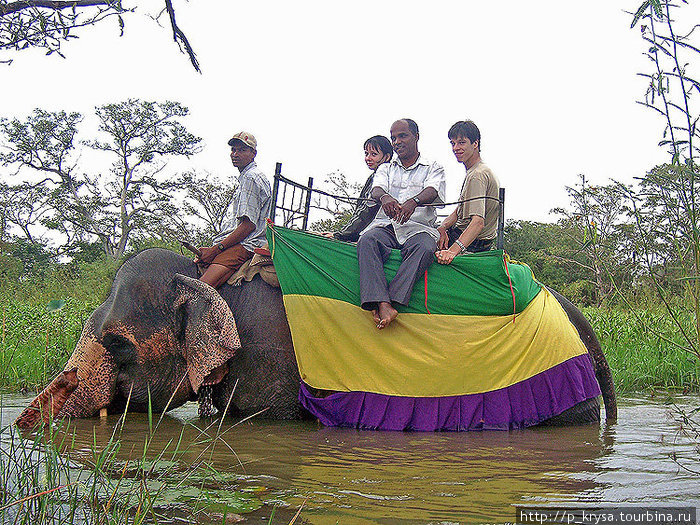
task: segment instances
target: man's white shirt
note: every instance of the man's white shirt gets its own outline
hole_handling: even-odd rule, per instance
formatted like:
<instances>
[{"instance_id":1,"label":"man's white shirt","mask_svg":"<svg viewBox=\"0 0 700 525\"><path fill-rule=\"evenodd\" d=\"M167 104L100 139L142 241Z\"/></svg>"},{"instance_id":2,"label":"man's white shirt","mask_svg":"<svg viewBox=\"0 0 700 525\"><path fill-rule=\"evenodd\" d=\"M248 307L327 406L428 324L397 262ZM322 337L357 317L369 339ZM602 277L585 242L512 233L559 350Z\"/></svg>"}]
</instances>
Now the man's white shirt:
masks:
<instances>
[{"instance_id":1,"label":"man's white shirt","mask_svg":"<svg viewBox=\"0 0 700 525\"><path fill-rule=\"evenodd\" d=\"M416 161L410 168L405 168L397 157L386 163L382 164L377 170L374 177L374 186L382 188L401 204L417 195L427 187L432 187L437 191L438 197L432 204L445 203L446 183L444 169L439 163L425 160L420 155ZM392 225L399 243L403 244L409 238L418 233L425 232L429 234L437 241L439 237L439 233L436 228L437 215L435 206L418 206L408 220L403 225L391 219L380 209L375 219L362 233L374 227Z\"/></svg>"}]
</instances>

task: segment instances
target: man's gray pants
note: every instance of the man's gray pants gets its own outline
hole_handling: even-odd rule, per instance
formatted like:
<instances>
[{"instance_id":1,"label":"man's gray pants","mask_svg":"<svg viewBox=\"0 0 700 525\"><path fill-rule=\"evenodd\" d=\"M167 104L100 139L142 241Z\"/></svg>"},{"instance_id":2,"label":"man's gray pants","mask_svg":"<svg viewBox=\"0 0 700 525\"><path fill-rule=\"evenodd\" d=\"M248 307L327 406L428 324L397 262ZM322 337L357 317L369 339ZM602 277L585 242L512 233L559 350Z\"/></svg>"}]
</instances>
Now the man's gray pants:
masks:
<instances>
[{"instance_id":1,"label":"man's gray pants","mask_svg":"<svg viewBox=\"0 0 700 525\"><path fill-rule=\"evenodd\" d=\"M378 302L394 302L404 305L408 304L415 282L427 269L433 261L437 245L435 239L427 233L423 232L413 235L402 245L398 242L392 226L375 227L360 236L357 246L360 280L360 294L361 304L364 309L371 310L376 308ZM401 249L402 261L394 278L388 284L384 271L384 264L391 253L391 249Z\"/></svg>"}]
</instances>

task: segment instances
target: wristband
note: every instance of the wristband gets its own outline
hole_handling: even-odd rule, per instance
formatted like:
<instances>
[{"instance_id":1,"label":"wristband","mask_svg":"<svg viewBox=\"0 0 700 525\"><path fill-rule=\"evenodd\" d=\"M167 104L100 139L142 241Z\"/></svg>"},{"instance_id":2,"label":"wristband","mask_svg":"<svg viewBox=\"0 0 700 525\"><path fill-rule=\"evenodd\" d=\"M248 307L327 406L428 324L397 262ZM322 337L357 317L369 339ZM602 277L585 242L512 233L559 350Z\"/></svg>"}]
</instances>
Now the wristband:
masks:
<instances>
[{"instance_id":1,"label":"wristband","mask_svg":"<svg viewBox=\"0 0 700 525\"><path fill-rule=\"evenodd\" d=\"M467 250L466 246L458 239L454 242L460 247L460 254L462 254L466 252Z\"/></svg>"},{"instance_id":2,"label":"wristband","mask_svg":"<svg viewBox=\"0 0 700 525\"><path fill-rule=\"evenodd\" d=\"M421 204L421 202L418 197L414 197L412 200L416 203L417 206L420 206Z\"/></svg>"},{"instance_id":3,"label":"wristband","mask_svg":"<svg viewBox=\"0 0 700 525\"><path fill-rule=\"evenodd\" d=\"M222 252L226 250L224 249L226 249L222 243L221 243L217 245L218 249Z\"/></svg>"}]
</instances>

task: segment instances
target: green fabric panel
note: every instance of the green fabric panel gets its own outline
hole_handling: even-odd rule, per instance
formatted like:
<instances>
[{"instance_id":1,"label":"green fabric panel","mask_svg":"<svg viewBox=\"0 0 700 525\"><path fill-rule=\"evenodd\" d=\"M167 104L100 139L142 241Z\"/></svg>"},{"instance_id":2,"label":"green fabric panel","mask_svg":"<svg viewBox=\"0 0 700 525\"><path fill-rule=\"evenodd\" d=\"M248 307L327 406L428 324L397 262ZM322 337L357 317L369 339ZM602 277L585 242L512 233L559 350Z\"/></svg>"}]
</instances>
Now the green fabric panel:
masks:
<instances>
[{"instance_id":1,"label":"green fabric panel","mask_svg":"<svg viewBox=\"0 0 700 525\"><path fill-rule=\"evenodd\" d=\"M296 294L327 297L359 305L359 272L355 245L296 230L274 226L274 233L268 225L267 234L268 241L283 294ZM427 301L429 313L449 315L507 315L513 313L513 297L504 265L503 251L494 250L457 257L450 265L432 264L428 270ZM516 300L515 312L520 313L540 291L540 284L536 282L529 267L519 263L509 263L508 267ZM399 312L426 313L424 279L421 275L414 288L409 305L398 307ZM388 281L394 276L401 262L400 251L394 250L384 267Z\"/></svg>"}]
</instances>

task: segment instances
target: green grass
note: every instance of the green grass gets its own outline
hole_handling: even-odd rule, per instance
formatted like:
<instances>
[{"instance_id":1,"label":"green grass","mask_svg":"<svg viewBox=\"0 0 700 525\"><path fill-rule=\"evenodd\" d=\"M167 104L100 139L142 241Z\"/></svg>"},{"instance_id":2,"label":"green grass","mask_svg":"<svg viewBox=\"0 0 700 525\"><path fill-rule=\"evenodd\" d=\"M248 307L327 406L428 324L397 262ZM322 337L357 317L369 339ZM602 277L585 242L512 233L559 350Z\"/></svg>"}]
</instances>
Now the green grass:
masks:
<instances>
[{"instance_id":1,"label":"green grass","mask_svg":"<svg viewBox=\"0 0 700 525\"><path fill-rule=\"evenodd\" d=\"M84 324L99 303L95 301L85 302L68 297L64 306L59 310L47 312L47 304L37 304L33 302L4 301L0 307L0 368L5 371L0 378L0 389L12 392L41 389L62 369L72 352L79 338Z\"/></svg>"},{"instance_id":2,"label":"green grass","mask_svg":"<svg viewBox=\"0 0 700 525\"><path fill-rule=\"evenodd\" d=\"M598 336L613 374L614 383L618 394L654 390L678 390L688 392L697 392L700 388L700 360L693 354L687 352L676 346L684 343L678 329L659 308L637 309L633 312L628 310L597 308L589 307L582 310L590 321ZM691 330L691 319L684 319L686 329Z\"/></svg>"},{"instance_id":3,"label":"green grass","mask_svg":"<svg viewBox=\"0 0 700 525\"><path fill-rule=\"evenodd\" d=\"M12 392L41 389L62 369L80 336L84 324L97 306L102 303L108 294L117 266L114 261L99 261L91 264L55 265L38 276L0 280L0 371L0 390ZM58 310L50 311L46 307L55 300L64 300L65 304Z\"/></svg>"},{"instance_id":4,"label":"green grass","mask_svg":"<svg viewBox=\"0 0 700 525\"><path fill-rule=\"evenodd\" d=\"M587 308L583 310L597 332L612 371L617 392L621 394L654 389L673 389L696 392L700 390L700 360L663 339L658 334L682 344L678 331L662 313L638 309L635 314L617 309ZM0 389L7 392L39 391L63 368L80 336L84 324L101 300L94 296L87 300L55 295L55 299L66 298L66 304L59 310L48 312L47 303L39 303L35 300L2 301L0 309L0 368L6 371L0 378ZM51 295L44 295L41 300L47 300Z\"/></svg>"}]
</instances>

